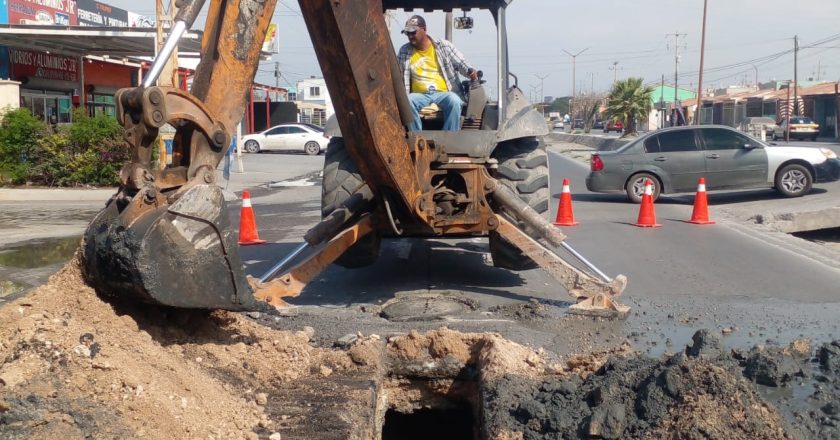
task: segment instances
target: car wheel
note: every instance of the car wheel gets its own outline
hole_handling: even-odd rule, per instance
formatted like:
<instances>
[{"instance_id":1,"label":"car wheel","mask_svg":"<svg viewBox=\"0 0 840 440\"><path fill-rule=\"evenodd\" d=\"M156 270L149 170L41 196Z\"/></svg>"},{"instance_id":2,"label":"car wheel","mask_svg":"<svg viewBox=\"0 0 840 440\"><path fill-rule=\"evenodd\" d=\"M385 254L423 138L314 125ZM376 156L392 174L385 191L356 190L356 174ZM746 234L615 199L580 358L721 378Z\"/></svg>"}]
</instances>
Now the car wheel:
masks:
<instances>
[{"instance_id":1,"label":"car wheel","mask_svg":"<svg viewBox=\"0 0 840 440\"><path fill-rule=\"evenodd\" d=\"M630 177L625 186L626 193L630 201L634 203L641 203L642 197L644 194L646 181L650 180L652 183L652 195L653 201L657 200L661 192L661 185L658 178L655 175L647 173L639 173Z\"/></svg>"},{"instance_id":2,"label":"car wheel","mask_svg":"<svg viewBox=\"0 0 840 440\"><path fill-rule=\"evenodd\" d=\"M245 150L249 153L258 153L260 152L260 148L259 143L253 140L250 140L245 143Z\"/></svg>"},{"instance_id":3,"label":"car wheel","mask_svg":"<svg viewBox=\"0 0 840 440\"><path fill-rule=\"evenodd\" d=\"M311 155L318 155L320 152L320 146L317 142L313 141L309 141L311 142L307 142L304 146L304 150L306 154Z\"/></svg>"},{"instance_id":4,"label":"car wheel","mask_svg":"<svg viewBox=\"0 0 840 440\"><path fill-rule=\"evenodd\" d=\"M775 187L784 197L799 197L809 193L812 187L813 179L810 172L805 166L797 164L789 164L780 169L776 174L775 183Z\"/></svg>"}]
</instances>

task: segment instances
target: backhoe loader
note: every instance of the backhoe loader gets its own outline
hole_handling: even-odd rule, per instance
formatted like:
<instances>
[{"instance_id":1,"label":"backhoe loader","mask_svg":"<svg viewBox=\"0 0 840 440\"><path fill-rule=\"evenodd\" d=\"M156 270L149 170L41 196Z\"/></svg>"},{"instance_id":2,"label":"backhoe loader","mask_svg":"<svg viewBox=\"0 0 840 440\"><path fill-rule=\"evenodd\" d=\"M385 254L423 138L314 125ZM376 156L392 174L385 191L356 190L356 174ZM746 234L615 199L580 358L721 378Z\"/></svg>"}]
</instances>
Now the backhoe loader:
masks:
<instances>
[{"instance_id":1,"label":"backhoe loader","mask_svg":"<svg viewBox=\"0 0 840 440\"><path fill-rule=\"evenodd\" d=\"M608 277L564 243L565 236L545 219L549 208L548 166L543 137L548 131L544 120L525 99L509 66L505 13L512 0L300 0L299 4L335 108L335 118L326 125L333 136L326 153L322 191L322 220L306 233L305 242L259 278L245 276L222 193L215 181L215 170L231 141L231 133L242 117L246 96L258 66L260 51L276 0L211 0L203 35L201 60L196 70L191 92L153 85L183 31L189 29L202 7L203 0L180 0L178 14L164 46L140 86L119 90L114 100L132 158L120 171L121 187L87 228L83 246L83 271L87 280L101 295L177 307L258 310L285 305L284 299L299 295L307 283L331 263L355 268L375 262L382 237L426 237L487 236L494 265L515 271L541 266L576 300L570 311L611 315L625 315L629 308L614 301L627 285L625 276ZM496 25L496 99L489 99L481 80L470 82L461 131L436 131L434 117L424 121L423 131L406 131L413 117L384 14L386 10L477 11L490 14ZM173 164L162 170L151 169L151 152L160 127L167 123L176 127ZM561 246L574 256L574 264L559 255Z\"/></svg>"}]
</instances>

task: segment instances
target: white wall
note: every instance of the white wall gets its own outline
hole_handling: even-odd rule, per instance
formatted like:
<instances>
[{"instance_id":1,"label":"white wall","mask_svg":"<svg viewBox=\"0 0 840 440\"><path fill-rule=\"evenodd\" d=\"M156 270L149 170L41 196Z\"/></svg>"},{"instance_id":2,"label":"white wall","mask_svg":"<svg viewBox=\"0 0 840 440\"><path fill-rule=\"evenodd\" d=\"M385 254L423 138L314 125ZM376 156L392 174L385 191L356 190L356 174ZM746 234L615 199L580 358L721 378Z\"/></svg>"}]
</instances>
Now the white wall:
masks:
<instances>
[{"instance_id":1,"label":"white wall","mask_svg":"<svg viewBox=\"0 0 840 440\"><path fill-rule=\"evenodd\" d=\"M0 80L0 111L4 110L8 107L11 109L15 109L19 108L20 102L20 82L8 80Z\"/></svg>"}]
</instances>

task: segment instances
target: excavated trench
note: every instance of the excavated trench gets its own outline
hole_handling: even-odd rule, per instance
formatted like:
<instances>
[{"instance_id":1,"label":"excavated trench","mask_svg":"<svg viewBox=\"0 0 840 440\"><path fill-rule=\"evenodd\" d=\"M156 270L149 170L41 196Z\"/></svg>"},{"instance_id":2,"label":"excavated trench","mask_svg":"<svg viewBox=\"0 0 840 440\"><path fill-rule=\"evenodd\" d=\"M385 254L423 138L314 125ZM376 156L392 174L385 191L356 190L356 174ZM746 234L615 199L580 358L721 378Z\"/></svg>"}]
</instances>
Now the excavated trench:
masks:
<instances>
[{"instance_id":1,"label":"excavated trench","mask_svg":"<svg viewBox=\"0 0 840 440\"><path fill-rule=\"evenodd\" d=\"M600 438L604 439L713 438L754 439L840 438L840 340L813 348L807 341L735 351L725 349L717 332L699 331L689 346L653 359L624 345L602 352L556 354L519 345L494 333L464 333L446 328L388 336L362 335L338 348L318 343L313 328L290 331L271 328L282 316L176 310L149 306L122 306L102 301L80 278L77 267L70 264L40 288L0 310L0 438L115 438L386 439L412 438L506 440Z\"/></svg>"}]
</instances>

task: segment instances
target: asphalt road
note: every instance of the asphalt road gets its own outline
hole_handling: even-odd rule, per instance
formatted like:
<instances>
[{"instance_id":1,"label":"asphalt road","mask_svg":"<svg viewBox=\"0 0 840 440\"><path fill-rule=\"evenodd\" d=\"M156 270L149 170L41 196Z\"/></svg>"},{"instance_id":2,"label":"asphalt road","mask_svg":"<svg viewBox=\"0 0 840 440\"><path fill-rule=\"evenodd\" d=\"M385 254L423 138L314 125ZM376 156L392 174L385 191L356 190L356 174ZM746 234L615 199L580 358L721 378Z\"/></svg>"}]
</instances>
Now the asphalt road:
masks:
<instances>
[{"instance_id":1,"label":"asphalt road","mask_svg":"<svg viewBox=\"0 0 840 440\"><path fill-rule=\"evenodd\" d=\"M628 203L623 195L588 194L583 184L587 169L582 163L551 152L550 156L553 219L562 178L571 178L577 227L563 228L569 243L609 275L624 274L631 280L622 300L634 307L634 314L623 324L600 324L562 317L566 295L556 282L538 270L515 273L491 267L484 239L421 240L386 239L378 263L356 271L330 266L291 303L299 306L278 326L292 328L311 324L325 340L357 331L383 333L438 326L440 322L414 322L409 326L386 322L370 311L397 297L416 294L454 296L470 301L474 308L445 321L446 325L469 331L498 331L517 341L565 350L629 340L654 354L685 343L696 328L726 329L732 346L788 340L804 335L822 341L837 333L835 318L840 311L838 288L840 272L820 245L746 224L730 212L715 225L700 226L686 223L692 208L690 195L664 196L656 208L662 228L650 229L633 227L639 206ZM267 247L242 248L251 273L258 276L299 242L304 231L318 220L318 187L296 190L300 200L276 204L278 193L265 193L255 201L266 238L281 242ZM791 201L778 198L771 189L713 194L709 199L753 206L745 211ZM534 302L548 306L547 316L536 317L520 311ZM724 210L713 206L712 216ZM792 203L808 203L807 196ZM819 198L830 191L822 190L815 195Z\"/></svg>"},{"instance_id":2,"label":"asphalt road","mask_svg":"<svg viewBox=\"0 0 840 440\"><path fill-rule=\"evenodd\" d=\"M627 203L623 195L587 194L583 182L587 169L581 162L550 152L553 219L562 178L571 179L575 213L580 225L563 229L569 243L609 275L626 274L631 282L621 300L634 308L626 321L601 321L565 315L569 299L557 283L540 270L511 272L491 267L485 239L387 239L380 260L373 266L352 271L332 265L314 279L274 325L283 328L313 327L324 344L350 332L386 334L446 326L466 331L496 331L516 341L560 352L612 345L627 340L654 354L686 344L696 328L728 329L727 343L734 346L785 341L804 335L820 341L839 336L836 319L840 312L837 288L840 272L818 245L748 224L746 212L782 203L770 190L709 195L716 225L700 226L685 223L691 212L691 196L666 196L655 206L662 228L648 229L633 227L639 206ZM278 155L244 155L246 174L234 174L229 189L250 187L260 235L270 244L240 248L248 273L259 275L298 244L306 230L319 220L320 194L318 175L324 156ZM437 297L429 301L453 300L458 307L444 320L424 320L405 323L384 320L378 313L395 299L419 295ZM59 217L72 218L72 208L44 215L21 213L18 223L34 223ZM837 193L833 188L795 201L802 204ZM234 223L238 222L239 202L232 199L229 208ZM80 235L86 222L81 213L75 223ZM717 199L739 201L718 207ZM752 207L730 212L732 206ZM15 275L29 271L18 267Z\"/></svg>"}]
</instances>

